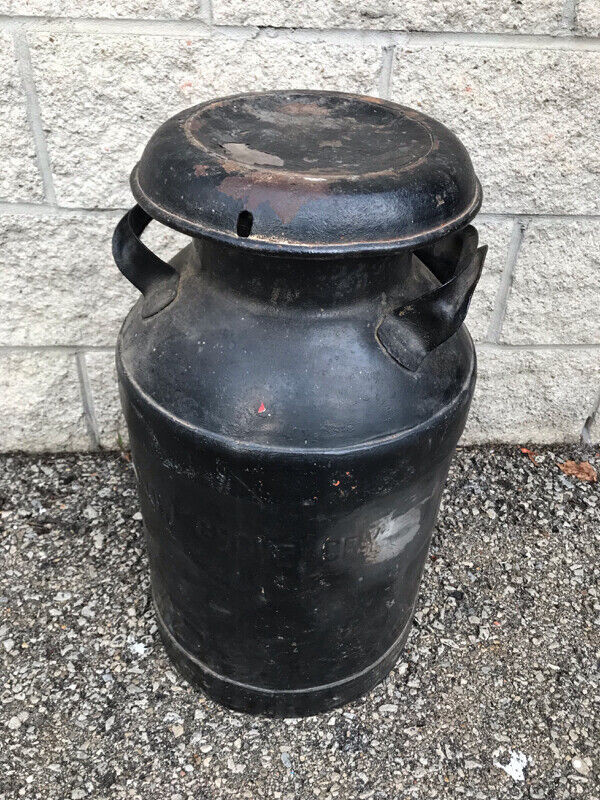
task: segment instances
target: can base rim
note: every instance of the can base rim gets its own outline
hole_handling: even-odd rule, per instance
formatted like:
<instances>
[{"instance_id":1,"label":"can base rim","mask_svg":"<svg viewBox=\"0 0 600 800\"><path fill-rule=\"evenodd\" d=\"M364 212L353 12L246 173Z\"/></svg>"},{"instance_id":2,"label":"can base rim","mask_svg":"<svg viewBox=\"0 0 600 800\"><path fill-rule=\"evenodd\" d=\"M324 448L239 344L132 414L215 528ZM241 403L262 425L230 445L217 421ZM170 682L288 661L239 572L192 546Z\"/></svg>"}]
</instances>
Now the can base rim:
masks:
<instances>
[{"instance_id":1,"label":"can base rim","mask_svg":"<svg viewBox=\"0 0 600 800\"><path fill-rule=\"evenodd\" d=\"M158 629L169 658L185 680L205 693L210 699L235 711L277 717L296 717L314 715L343 705L363 695L383 680L394 666L410 632L413 615L412 611L406 624L392 645L373 663L359 672L335 682L301 689L271 689L240 682L216 672L184 648L173 635L162 618L155 601L153 601Z\"/></svg>"}]
</instances>

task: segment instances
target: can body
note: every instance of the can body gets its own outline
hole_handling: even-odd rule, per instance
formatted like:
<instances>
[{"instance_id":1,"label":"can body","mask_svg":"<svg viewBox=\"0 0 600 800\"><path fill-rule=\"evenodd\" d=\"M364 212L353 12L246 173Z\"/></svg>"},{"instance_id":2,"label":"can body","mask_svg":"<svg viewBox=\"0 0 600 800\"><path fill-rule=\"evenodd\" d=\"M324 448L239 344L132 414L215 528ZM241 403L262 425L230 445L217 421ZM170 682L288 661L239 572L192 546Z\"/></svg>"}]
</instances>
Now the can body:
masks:
<instances>
[{"instance_id":1,"label":"can body","mask_svg":"<svg viewBox=\"0 0 600 800\"><path fill-rule=\"evenodd\" d=\"M240 711L295 716L315 713L347 702L376 684L391 669L407 637L450 459L465 423L475 379L475 354L464 326L427 357L417 372L404 370L377 341L376 327L386 310L419 295L436 281L410 252L392 257L311 262L244 255L222 245L195 242L171 262L180 277L177 299L149 318L143 318L140 302L129 315L118 338L117 367L147 537L154 600L160 632L170 656L184 675L216 700Z\"/></svg>"}]
</instances>

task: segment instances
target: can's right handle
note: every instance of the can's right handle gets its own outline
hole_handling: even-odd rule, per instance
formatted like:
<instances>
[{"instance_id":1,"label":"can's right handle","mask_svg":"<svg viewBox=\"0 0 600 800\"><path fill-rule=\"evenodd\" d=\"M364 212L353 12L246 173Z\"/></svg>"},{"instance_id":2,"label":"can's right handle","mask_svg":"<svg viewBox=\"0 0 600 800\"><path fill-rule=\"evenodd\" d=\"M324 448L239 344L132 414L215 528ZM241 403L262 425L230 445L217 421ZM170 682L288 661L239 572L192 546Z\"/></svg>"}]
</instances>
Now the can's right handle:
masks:
<instances>
[{"instance_id":1,"label":"can's right handle","mask_svg":"<svg viewBox=\"0 0 600 800\"><path fill-rule=\"evenodd\" d=\"M473 292L480 277L488 247L478 247L478 232L472 225L463 229L447 236L432 245L416 250L415 254L441 282L440 286L385 315L378 327L376 333L378 340L391 357L402 366L411 371L416 371L427 355L457 332L464 322Z\"/></svg>"}]
</instances>

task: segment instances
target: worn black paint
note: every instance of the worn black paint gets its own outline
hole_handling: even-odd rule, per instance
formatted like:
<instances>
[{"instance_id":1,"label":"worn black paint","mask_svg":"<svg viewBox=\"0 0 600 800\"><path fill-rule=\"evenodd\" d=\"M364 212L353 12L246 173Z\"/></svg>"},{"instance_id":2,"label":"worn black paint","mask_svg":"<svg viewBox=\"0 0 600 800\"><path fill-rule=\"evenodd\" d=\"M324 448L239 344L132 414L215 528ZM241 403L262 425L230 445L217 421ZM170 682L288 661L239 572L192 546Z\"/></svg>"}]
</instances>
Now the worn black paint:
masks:
<instances>
[{"instance_id":1,"label":"worn black paint","mask_svg":"<svg viewBox=\"0 0 600 800\"><path fill-rule=\"evenodd\" d=\"M425 114L385 101L338 93L288 91L243 95L212 101L183 111L163 124L150 140L131 178L134 197L154 218L192 236L202 235L262 252L323 254L391 250L422 245L464 226L477 212L481 202L481 190L465 148L447 128ZM236 233L239 214L245 210L253 214L252 236L241 242Z\"/></svg>"},{"instance_id":2,"label":"worn black paint","mask_svg":"<svg viewBox=\"0 0 600 800\"><path fill-rule=\"evenodd\" d=\"M341 95L293 92L243 96L183 112L155 133L131 179L140 204L118 225L113 246L117 264L144 295L128 315L118 339L117 366L147 534L154 598L160 630L171 657L186 676L218 700L236 709L279 715L309 714L344 703L377 683L390 670L406 638L450 457L463 429L475 381L475 353L462 321L485 255L469 222L480 203L480 188L461 144L436 121L392 104ZM138 242L150 214L197 237L167 266ZM327 177L326 190L294 196L300 177ZM385 146L372 143L374 125L383 125ZM190 144L190 119L198 144Z\"/></svg>"}]
</instances>

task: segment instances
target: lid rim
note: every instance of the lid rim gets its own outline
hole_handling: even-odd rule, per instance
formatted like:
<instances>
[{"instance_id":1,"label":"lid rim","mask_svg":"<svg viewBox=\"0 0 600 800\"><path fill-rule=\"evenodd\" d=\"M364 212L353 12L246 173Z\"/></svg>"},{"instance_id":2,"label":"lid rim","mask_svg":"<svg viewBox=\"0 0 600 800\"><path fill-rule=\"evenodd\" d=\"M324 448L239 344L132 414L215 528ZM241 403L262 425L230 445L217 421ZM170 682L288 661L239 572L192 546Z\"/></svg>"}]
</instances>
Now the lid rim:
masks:
<instances>
[{"instance_id":1,"label":"lid rim","mask_svg":"<svg viewBox=\"0 0 600 800\"><path fill-rule=\"evenodd\" d=\"M445 236L467 225L479 212L484 197L479 179L475 176L475 193L469 204L457 215L436 227L405 238L397 237L393 239L321 244L311 243L275 242L255 237L241 237L206 227L174 213L161 206L150 198L142 189L138 177L139 161L131 172L130 184L134 197L140 206L155 220L179 232L194 238L206 238L236 247L272 255L296 255L306 257L315 256L345 255L384 252L388 253L415 249Z\"/></svg>"}]
</instances>

